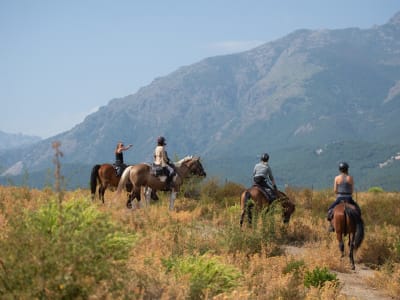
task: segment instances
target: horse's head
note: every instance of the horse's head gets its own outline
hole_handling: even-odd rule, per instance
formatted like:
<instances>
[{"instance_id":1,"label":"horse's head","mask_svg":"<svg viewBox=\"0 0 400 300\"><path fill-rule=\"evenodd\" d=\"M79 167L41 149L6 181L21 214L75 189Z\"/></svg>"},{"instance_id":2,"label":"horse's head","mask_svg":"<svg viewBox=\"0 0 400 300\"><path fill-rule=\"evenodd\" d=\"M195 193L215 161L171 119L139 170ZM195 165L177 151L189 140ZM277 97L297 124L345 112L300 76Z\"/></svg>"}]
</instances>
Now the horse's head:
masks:
<instances>
[{"instance_id":1,"label":"horse's head","mask_svg":"<svg viewBox=\"0 0 400 300\"><path fill-rule=\"evenodd\" d=\"M295 204L291 201L287 195L282 192L278 191L278 198L281 203L283 211L282 213L283 215L283 222L285 223L289 223L291 216L294 213L295 209Z\"/></svg>"},{"instance_id":2,"label":"horse's head","mask_svg":"<svg viewBox=\"0 0 400 300\"><path fill-rule=\"evenodd\" d=\"M189 169L190 174L193 175L202 177L206 177L206 173L200 161L200 157L191 157L187 159L182 163Z\"/></svg>"}]
</instances>

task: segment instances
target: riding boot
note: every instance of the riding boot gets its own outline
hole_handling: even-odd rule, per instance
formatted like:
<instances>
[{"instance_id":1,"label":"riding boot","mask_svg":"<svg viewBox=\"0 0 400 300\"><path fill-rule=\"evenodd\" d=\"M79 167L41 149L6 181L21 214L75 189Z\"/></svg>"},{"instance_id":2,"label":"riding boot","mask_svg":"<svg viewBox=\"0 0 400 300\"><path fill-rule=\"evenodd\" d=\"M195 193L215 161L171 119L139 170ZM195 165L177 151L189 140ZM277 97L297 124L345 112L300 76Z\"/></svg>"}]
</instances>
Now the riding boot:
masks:
<instances>
[{"instance_id":1,"label":"riding boot","mask_svg":"<svg viewBox=\"0 0 400 300\"><path fill-rule=\"evenodd\" d=\"M327 220L330 221L333 219L333 209L329 209L327 215Z\"/></svg>"},{"instance_id":2,"label":"riding boot","mask_svg":"<svg viewBox=\"0 0 400 300\"><path fill-rule=\"evenodd\" d=\"M122 173L122 166L117 166L116 169L116 175L117 177L121 177Z\"/></svg>"},{"instance_id":3,"label":"riding boot","mask_svg":"<svg viewBox=\"0 0 400 300\"><path fill-rule=\"evenodd\" d=\"M328 232L334 232L335 230L331 222L331 220L329 223Z\"/></svg>"},{"instance_id":4,"label":"riding boot","mask_svg":"<svg viewBox=\"0 0 400 300\"><path fill-rule=\"evenodd\" d=\"M331 221L333 218L333 209L329 209L331 210L328 210L327 217L327 219L329 222L328 232L333 232L335 231Z\"/></svg>"},{"instance_id":5,"label":"riding boot","mask_svg":"<svg viewBox=\"0 0 400 300\"><path fill-rule=\"evenodd\" d=\"M173 176L171 176L171 174L167 177L166 182L166 190L168 191L172 189L172 182Z\"/></svg>"}]
</instances>

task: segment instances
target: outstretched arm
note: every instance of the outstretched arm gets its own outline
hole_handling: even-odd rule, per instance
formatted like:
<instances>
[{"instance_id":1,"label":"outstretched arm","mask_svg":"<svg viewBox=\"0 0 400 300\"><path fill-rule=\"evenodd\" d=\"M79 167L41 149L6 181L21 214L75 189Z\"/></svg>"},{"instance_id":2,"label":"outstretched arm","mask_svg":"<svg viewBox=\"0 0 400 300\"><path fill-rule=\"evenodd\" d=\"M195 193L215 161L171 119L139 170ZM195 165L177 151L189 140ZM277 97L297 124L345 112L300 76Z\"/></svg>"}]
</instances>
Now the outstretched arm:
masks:
<instances>
[{"instance_id":1,"label":"outstretched arm","mask_svg":"<svg viewBox=\"0 0 400 300\"><path fill-rule=\"evenodd\" d=\"M134 145L130 144L128 146L124 147L121 148L121 151L125 151L129 149Z\"/></svg>"}]
</instances>

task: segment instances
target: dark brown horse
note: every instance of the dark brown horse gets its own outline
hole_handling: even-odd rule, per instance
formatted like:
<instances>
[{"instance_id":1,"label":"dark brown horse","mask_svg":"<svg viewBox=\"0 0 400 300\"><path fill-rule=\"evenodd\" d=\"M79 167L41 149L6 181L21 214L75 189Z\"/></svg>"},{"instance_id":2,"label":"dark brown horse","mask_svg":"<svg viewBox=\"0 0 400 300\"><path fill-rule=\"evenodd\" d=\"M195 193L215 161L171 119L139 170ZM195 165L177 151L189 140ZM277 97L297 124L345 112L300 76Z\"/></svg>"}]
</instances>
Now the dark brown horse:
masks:
<instances>
[{"instance_id":1,"label":"dark brown horse","mask_svg":"<svg viewBox=\"0 0 400 300\"><path fill-rule=\"evenodd\" d=\"M123 173L120 180L115 197L117 198L128 180L132 183L132 190L127 205L129 207L132 200L136 198L140 201L141 199L141 192L142 188L149 188L153 190L167 190L166 176L162 176L156 177L152 172L152 167L148 164L143 163L127 167ZM200 157L194 157L188 156L176 163L175 164L175 168L176 174L173 179L170 200L170 210L172 210L174 206L174 202L176 197L176 193L179 191L184 179L192 175L203 177L205 177L206 173L200 161ZM146 201L149 201L148 193L146 193Z\"/></svg>"},{"instance_id":2,"label":"dark brown horse","mask_svg":"<svg viewBox=\"0 0 400 300\"><path fill-rule=\"evenodd\" d=\"M247 211L247 218L250 225L252 221L252 211L254 207L259 211L265 208L269 209L270 203L265 194L258 186L252 186L244 191L241 195L240 200L241 205L241 209L240 226L244 225L243 224L246 213ZM278 190L277 193L277 197L276 201L280 203L282 207L282 216L285 223L289 222L291 216L295 210L295 205L289 198L286 194ZM252 199L253 203L249 200Z\"/></svg>"},{"instance_id":3,"label":"dark brown horse","mask_svg":"<svg viewBox=\"0 0 400 300\"><path fill-rule=\"evenodd\" d=\"M352 268L354 271L355 267L353 253L353 251L359 248L364 238L364 224L359 212L354 205L345 202L341 202L340 204L336 205L333 212L334 214L332 221L332 224L335 230L341 253L342 257L345 255L344 248L343 236L348 235L349 237L348 246L349 244L349 257Z\"/></svg>"},{"instance_id":4,"label":"dark brown horse","mask_svg":"<svg viewBox=\"0 0 400 300\"><path fill-rule=\"evenodd\" d=\"M120 177L117 176L115 168L112 164L101 164L103 165L96 164L92 169L90 181L92 200L94 200L96 192L97 186L99 184L98 194L100 199L104 204L104 195L107 188L110 187L117 188L119 183ZM126 185L127 191L130 192L132 187L129 182Z\"/></svg>"}]
</instances>

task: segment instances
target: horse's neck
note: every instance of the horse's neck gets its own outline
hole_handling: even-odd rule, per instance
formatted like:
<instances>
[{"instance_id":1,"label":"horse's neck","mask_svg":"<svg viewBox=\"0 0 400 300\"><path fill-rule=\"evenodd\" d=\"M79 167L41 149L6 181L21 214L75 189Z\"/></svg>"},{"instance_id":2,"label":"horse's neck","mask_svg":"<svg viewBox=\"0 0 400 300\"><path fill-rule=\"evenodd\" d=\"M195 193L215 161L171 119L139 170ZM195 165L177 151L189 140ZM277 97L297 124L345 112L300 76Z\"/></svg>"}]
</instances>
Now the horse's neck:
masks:
<instances>
[{"instance_id":1,"label":"horse's neck","mask_svg":"<svg viewBox=\"0 0 400 300\"><path fill-rule=\"evenodd\" d=\"M180 166L176 167L177 172L182 178L186 178L189 174L190 170L185 164L186 163L182 163Z\"/></svg>"}]
</instances>

